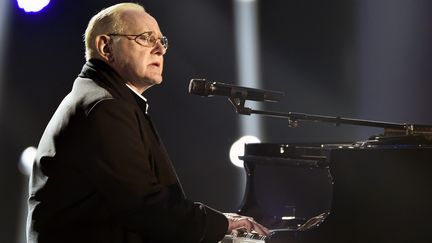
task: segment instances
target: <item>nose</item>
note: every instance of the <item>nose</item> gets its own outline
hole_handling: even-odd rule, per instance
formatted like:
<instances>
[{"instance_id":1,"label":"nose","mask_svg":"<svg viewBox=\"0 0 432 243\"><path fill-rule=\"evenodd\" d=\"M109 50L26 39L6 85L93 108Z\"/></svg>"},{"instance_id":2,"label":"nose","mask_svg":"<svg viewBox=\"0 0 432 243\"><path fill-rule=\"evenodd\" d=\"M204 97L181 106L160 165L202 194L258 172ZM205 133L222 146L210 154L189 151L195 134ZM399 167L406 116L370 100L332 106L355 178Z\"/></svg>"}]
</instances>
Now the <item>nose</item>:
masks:
<instances>
[{"instance_id":1,"label":"nose","mask_svg":"<svg viewBox=\"0 0 432 243\"><path fill-rule=\"evenodd\" d=\"M160 55L165 55L167 51L167 50L162 43L160 39L156 41L156 45L154 47L154 53Z\"/></svg>"}]
</instances>

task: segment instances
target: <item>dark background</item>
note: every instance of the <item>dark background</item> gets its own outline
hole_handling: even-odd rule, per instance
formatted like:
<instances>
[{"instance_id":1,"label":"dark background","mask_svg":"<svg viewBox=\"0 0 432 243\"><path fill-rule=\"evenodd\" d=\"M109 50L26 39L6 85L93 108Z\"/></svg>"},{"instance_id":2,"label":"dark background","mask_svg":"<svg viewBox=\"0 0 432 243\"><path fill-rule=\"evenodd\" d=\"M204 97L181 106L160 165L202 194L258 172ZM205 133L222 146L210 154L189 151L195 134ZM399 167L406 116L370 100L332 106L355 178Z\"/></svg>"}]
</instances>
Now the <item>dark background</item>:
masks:
<instances>
[{"instance_id":1,"label":"dark background","mask_svg":"<svg viewBox=\"0 0 432 243\"><path fill-rule=\"evenodd\" d=\"M258 2L261 80L261 88L284 91L286 95L283 101L264 105L265 110L290 111L396 122L432 124L431 104L432 18L432 2L425 0L369 0L357 1L335 0L331 1L309 0L299 1L274 0ZM231 165L228 155L231 144L239 138L239 117L225 98L206 99L186 94L190 78L201 78L237 84L237 72L233 0L184 0L180 1L148 0L142 3L158 21L161 28L170 40L170 47L165 58L164 84L152 88L145 94L151 105L150 112L167 147L187 194L191 199L204 202L223 211L233 211L239 206L242 195L242 170ZM45 126L61 100L69 91L84 62L84 48L82 36L90 17L101 9L119 1L53 0L45 10L37 14L26 14L12 1L7 5L6 31L0 40L4 47L0 87L0 242L23 242L27 178L18 171L17 166L21 152L28 146L36 146ZM330 124L303 123L296 129L289 128L285 119L263 118L264 142L314 142L362 140L373 134L380 133L379 129L363 128L347 125L336 127Z\"/></svg>"}]
</instances>

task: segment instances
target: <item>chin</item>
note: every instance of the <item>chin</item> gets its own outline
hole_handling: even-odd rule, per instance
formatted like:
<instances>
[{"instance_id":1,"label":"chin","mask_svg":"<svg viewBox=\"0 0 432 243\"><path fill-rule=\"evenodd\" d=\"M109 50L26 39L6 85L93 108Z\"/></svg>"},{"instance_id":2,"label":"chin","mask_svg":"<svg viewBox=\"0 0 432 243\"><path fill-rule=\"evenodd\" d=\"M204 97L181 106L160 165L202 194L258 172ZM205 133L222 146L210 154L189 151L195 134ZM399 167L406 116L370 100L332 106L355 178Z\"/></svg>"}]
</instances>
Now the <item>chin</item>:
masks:
<instances>
[{"instance_id":1,"label":"chin","mask_svg":"<svg viewBox=\"0 0 432 243\"><path fill-rule=\"evenodd\" d=\"M163 80L161 76L157 77L147 78L143 81L146 83L152 85L156 85L161 84Z\"/></svg>"},{"instance_id":2,"label":"chin","mask_svg":"<svg viewBox=\"0 0 432 243\"><path fill-rule=\"evenodd\" d=\"M157 84L158 84L162 83L163 79L161 75L157 75L159 76L153 77L151 78L152 82L152 83Z\"/></svg>"}]
</instances>

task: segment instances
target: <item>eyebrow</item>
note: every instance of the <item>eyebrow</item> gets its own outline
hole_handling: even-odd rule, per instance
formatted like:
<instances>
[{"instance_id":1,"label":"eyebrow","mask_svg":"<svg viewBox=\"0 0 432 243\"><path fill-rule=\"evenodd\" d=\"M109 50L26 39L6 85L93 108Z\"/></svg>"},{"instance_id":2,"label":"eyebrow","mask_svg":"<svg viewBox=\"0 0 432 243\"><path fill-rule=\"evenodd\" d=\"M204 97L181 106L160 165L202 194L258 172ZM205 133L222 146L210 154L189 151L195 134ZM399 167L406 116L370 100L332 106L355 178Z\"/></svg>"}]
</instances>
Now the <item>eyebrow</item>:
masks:
<instances>
[{"instance_id":1,"label":"eyebrow","mask_svg":"<svg viewBox=\"0 0 432 243\"><path fill-rule=\"evenodd\" d=\"M149 32L156 34L158 37L161 37L165 35L160 31L159 32L151 30L148 30L140 33L141 34L143 34Z\"/></svg>"}]
</instances>

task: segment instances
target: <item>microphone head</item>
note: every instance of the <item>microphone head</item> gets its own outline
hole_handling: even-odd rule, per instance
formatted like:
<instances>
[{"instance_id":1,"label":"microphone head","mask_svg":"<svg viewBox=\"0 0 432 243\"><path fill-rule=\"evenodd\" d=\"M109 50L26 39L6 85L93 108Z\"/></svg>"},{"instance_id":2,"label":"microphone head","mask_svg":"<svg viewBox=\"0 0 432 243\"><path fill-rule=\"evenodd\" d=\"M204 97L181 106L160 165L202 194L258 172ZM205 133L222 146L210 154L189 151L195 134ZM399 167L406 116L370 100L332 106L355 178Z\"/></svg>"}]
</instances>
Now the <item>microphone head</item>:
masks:
<instances>
[{"instance_id":1,"label":"microphone head","mask_svg":"<svg viewBox=\"0 0 432 243\"><path fill-rule=\"evenodd\" d=\"M210 92L210 86L211 82L207 81L204 79L191 79L190 83L189 84L188 91L191 95L192 94L203 96L209 96Z\"/></svg>"}]
</instances>

